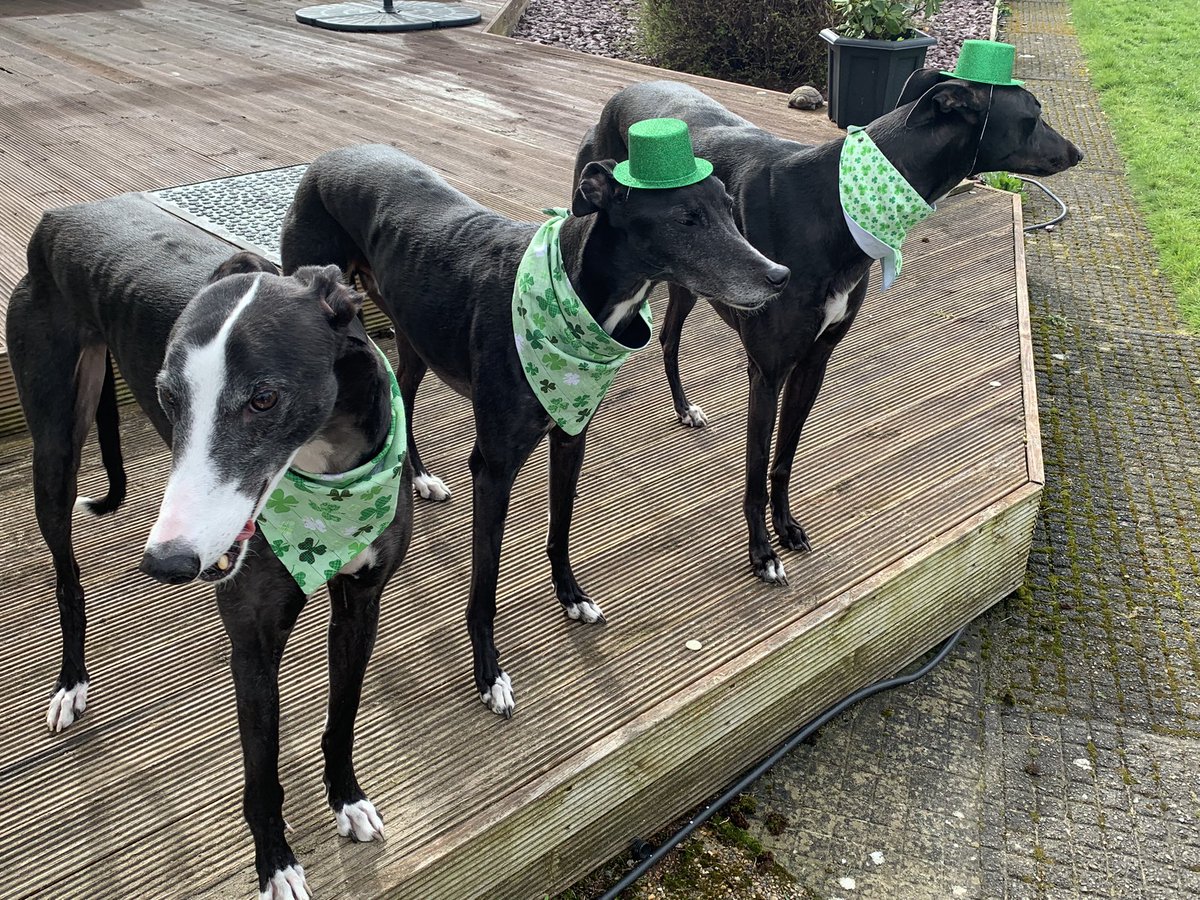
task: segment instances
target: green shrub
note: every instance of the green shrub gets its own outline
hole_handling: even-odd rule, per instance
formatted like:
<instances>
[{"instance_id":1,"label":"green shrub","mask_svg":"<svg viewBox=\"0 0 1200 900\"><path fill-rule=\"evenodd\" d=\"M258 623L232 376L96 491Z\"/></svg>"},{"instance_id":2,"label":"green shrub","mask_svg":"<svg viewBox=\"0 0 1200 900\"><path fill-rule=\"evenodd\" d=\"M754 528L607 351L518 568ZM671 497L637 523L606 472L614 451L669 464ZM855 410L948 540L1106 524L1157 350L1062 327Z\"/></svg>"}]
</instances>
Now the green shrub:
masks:
<instances>
[{"instance_id":1,"label":"green shrub","mask_svg":"<svg viewBox=\"0 0 1200 900\"><path fill-rule=\"evenodd\" d=\"M937 12L940 7L941 0L832 0L832 4L840 17L835 29L839 35L849 38L864 38L882 40L898 40L913 36L915 18L921 14L927 20Z\"/></svg>"},{"instance_id":2,"label":"green shrub","mask_svg":"<svg viewBox=\"0 0 1200 900\"><path fill-rule=\"evenodd\" d=\"M826 79L826 45L817 38L821 29L832 24L833 11L828 0L641 0L639 36L640 50L659 66L775 90L789 90L803 83L824 84Z\"/></svg>"}]
</instances>

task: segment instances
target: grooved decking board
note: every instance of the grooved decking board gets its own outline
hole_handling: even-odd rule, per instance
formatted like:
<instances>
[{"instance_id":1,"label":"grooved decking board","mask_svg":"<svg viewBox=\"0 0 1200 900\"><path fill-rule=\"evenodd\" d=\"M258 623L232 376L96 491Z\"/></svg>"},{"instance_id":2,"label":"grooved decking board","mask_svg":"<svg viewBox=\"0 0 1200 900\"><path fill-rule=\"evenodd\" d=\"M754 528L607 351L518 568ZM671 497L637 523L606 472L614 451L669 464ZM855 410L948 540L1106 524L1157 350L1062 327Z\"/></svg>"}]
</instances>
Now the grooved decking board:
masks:
<instances>
[{"instance_id":1,"label":"grooved decking board","mask_svg":"<svg viewBox=\"0 0 1200 900\"><path fill-rule=\"evenodd\" d=\"M358 846L337 839L321 797L319 739L325 691L324 600L317 596L303 615L283 664L281 762L293 843L321 897L532 897L551 891L728 781L796 726L842 694L903 664L1020 583L1040 486L1029 478L1022 340L1012 203L1008 196L984 190L951 198L914 234L904 278L887 295L871 294L855 327L837 353L798 454L792 504L817 546L812 554L785 554L791 587L769 587L748 577L740 496L746 378L737 339L706 306L696 309L684 332L682 378L712 423L698 432L675 425L657 351L636 355L622 372L591 432L573 539L575 570L611 620L599 629L569 623L556 608L545 563L546 453L538 450L518 479L507 528L496 635L517 692L518 712L507 724L486 712L473 694L463 615L468 579L470 405L429 378L419 395L414 425L429 465L457 490L449 505L416 504L413 547L385 599L380 640L369 673L355 751L361 780L386 817L389 844ZM54 897L175 895L248 897L251 845L240 816L240 759L224 638L207 588L163 589L131 572L154 515L170 458L140 414L126 406L124 432L131 486L128 504L114 519L78 521L77 540L89 601L90 710L64 738L45 735L41 719L58 651L52 575L29 503L28 446L18 437L0 447L0 500L12 546L0 570L0 717L17 724L0 735L0 809L18 809L34 794L44 810L87 810L87 815L45 815L32 830L18 816L0 817L0 898L50 896L38 886L54 883ZM103 489L95 448L88 445L81 491ZM682 647L693 636L705 644L700 654Z\"/></svg>"},{"instance_id":2,"label":"grooved decking board","mask_svg":"<svg viewBox=\"0 0 1200 900\"><path fill-rule=\"evenodd\" d=\"M283 665L281 763L293 843L319 897L540 898L718 788L832 700L902 665L1020 583L1042 480L1017 206L1007 196L984 190L951 198L909 238L904 278L885 296L872 290L848 339L839 347L798 453L791 498L817 549L785 556L791 587L767 587L749 578L740 505L747 377L737 339L706 306L695 310L683 335L682 379L712 424L699 432L676 426L657 349L632 358L591 429L573 536L575 569L611 620L597 629L565 621L552 595L545 556L546 450L537 451L517 482L506 534L496 634L519 698L511 723L488 714L474 695L463 615L469 578L471 408L430 377L418 398L415 426L427 463L457 491L449 505L417 504L412 549L388 592L358 727L358 775L389 824L388 845L354 845L337 838L320 787L319 731L323 717L325 600L317 596L301 618ZM665 72L487 35L478 27L412 35L343 35L299 25L285 0L7 0L0 16L0 323L37 215L51 206L304 163L330 147L374 139L394 143L433 165L474 198L516 218L536 219L541 206L564 203L576 144L611 92ZM252 845L240 815L241 770L226 644L208 588L161 588L133 572L159 500L170 457L135 407L122 408L130 500L116 517L75 524L89 612L90 712L63 737L47 736L42 721L59 649L52 571L31 510L28 443L19 435L0 442L0 502L7 540L0 562L0 761L0 897L250 897ZM673 74L695 83L743 115L786 136L815 143L839 134L822 114L787 110L782 95ZM0 363L0 434L20 426L6 364ZM103 491L96 447L88 443L80 491ZM484 0L485 23L501 4Z\"/></svg>"},{"instance_id":3,"label":"grooved decking board","mask_svg":"<svg viewBox=\"0 0 1200 900\"><path fill-rule=\"evenodd\" d=\"M3 327L9 294L25 270L25 246L42 210L134 190L151 190L307 162L324 150L358 141L392 142L434 166L455 186L511 217L534 220L542 207L567 202L574 150L607 98L624 84L658 76L693 81L742 114L789 137L817 143L840 135L822 114L790 110L778 94L596 57L588 57L484 33L481 26L418 34L349 36L296 24L293 5L277 0L240 3L155 1L94 10L85 2L48 5L34 0L8 0L0 27L0 133L5 133L5 153L0 154L0 356L5 355ZM0 436L24 427L7 361L0 361ZM501 4L482 3L486 21Z\"/></svg>"}]
</instances>

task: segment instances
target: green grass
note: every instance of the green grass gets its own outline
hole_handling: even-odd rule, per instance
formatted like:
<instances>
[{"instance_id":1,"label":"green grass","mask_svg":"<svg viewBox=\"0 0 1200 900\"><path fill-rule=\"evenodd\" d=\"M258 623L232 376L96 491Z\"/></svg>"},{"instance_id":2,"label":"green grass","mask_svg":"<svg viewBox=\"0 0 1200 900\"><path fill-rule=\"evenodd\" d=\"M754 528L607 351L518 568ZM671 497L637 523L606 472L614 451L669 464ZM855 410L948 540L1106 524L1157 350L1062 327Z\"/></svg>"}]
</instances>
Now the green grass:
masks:
<instances>
[{"instance_id":1,"label":"green grass","mask_svg":"<svg viewBox=\"0 0 1200 900\"><path fill-rule=\"evenodd\" d=\"M1200 66L1196 62L1200 47L1200 18L1196 14L1196 0L1072 0L1073 19L1094 81L1128 167L1132 186L1145 214L1165 271L1176 291L1182 315L1193 328L1200 329Z\"/></svg>"}]
</instances>

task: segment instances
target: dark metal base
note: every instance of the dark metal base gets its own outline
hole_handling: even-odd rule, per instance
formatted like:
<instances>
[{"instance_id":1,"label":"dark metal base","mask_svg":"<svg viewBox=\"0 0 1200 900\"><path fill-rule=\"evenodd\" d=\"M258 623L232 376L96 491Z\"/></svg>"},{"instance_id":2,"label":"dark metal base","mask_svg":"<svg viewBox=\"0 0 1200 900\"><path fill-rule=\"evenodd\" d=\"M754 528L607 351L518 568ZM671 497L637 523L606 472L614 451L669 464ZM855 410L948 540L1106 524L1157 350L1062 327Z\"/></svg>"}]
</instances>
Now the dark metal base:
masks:
<instances>
[{"instance_id":1,"label":"dark metal base","mask_svg":"<svg viewBox=\"0 0 1200 900\"><path fill-rule=\"evenodd\" d=\"M482 17L479 11L465 6L419 0L401 0L381 6L380 3L356 2L351 1L307 7L299 10L294 14L299 22L317 27L353 32L394 32L464 26L478 23Z\"/></svg>"}]
</instances>

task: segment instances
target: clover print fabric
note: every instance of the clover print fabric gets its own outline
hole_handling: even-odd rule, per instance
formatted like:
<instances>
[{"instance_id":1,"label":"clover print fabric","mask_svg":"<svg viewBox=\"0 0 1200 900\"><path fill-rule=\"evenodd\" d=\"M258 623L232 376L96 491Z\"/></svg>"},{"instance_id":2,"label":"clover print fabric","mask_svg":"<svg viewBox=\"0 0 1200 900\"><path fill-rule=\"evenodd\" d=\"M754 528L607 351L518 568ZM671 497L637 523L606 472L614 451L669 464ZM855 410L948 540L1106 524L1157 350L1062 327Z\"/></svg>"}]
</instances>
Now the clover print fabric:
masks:
<instances>
[{"instance_id":1,"label":"clover print fabric","mask_svg":"<svg viewBox=\"0 0 1200 900\"><path fill-rule=\"evenodd\" d=\"M935 211L881 152L866 132L852 126L843 144L840 159L839 182L842 207L847 218L877 241L885 245L894 257L896 275L900 273L902 266L901 246L908 230ZM864 251L875 258L880 256L864 247Z\"/></svg>"},{"instance_id":2,"label":"clover print fabric","mask_svg":"<svg viewBox=\"0 0 1200 900\"><path fill-rule=\"evenodd\" d=\"M645 347L651 336L650 304L644 302L639 312L643 328L633 330L645 338L635 346L627 346L615 340L593 318L574 291L563 265L558 235L567 214L565 210L547 210L554 215L535 234L519 266L513 294L512 313L515 344L527 382L540 403L561 429L574 436L583 430L595 412L618 371L631 352Z\"/></svg>"},{"instance_id":3,"label":"clover print fabric","mask_svg":"<svg viewBox=\"0 0 1200 900\"><path fill-rule=\"evenodd\" d=\"M397 507L407 444L406 420L397 380L381 350L390 383L392 419L386 444L375 458L349 472L337 474L316 474L290 468L270 495L257 523L272 550L306 594L314 592L339 573L340 569L366 549L393 522Z\"/></svg>"}]
</instances>

